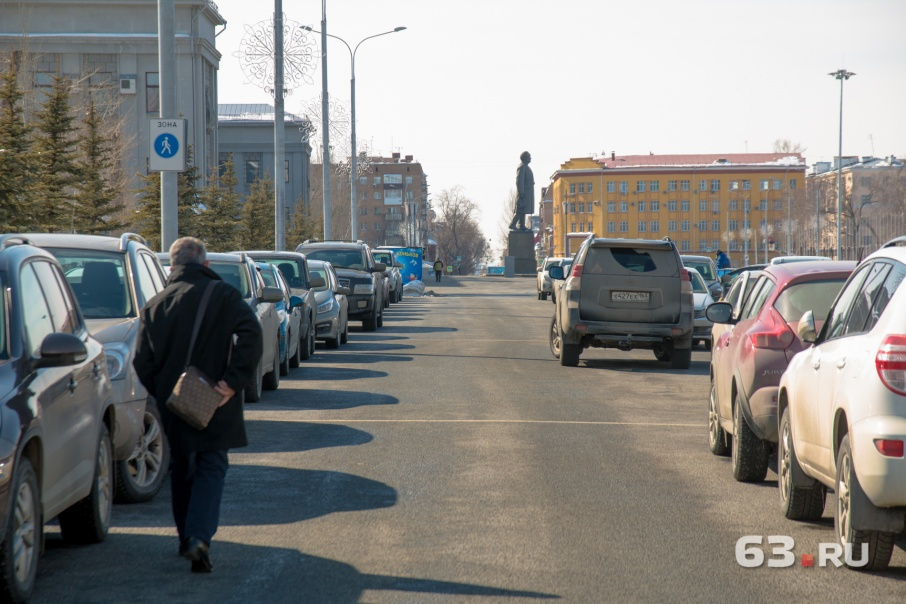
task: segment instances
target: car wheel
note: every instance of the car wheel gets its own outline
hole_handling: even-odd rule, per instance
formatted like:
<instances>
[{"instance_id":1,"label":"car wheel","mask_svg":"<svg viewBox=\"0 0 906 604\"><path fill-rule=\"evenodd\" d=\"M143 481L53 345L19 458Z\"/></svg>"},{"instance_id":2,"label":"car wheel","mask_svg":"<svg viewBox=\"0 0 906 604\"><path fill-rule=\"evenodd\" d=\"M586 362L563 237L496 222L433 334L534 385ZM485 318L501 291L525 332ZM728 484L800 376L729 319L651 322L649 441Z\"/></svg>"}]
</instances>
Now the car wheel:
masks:
<instances>
[{"instance_id":1,"label":"car wheel","mask_svg":"<svg viewBox=\"0 0 906 604\"><path fill-rule=\"evenodd\" d=\"M559 358L561 366L565 366L574 367L578 366L581 350L581 345L569 343L564 339L562 329L557 326L559 336L560 350L560 354Z\"/></svg>"},{"instance_id":2,"label":"car wheel","mask_svg":"<svg viewBox=\"0 0 906 604\"><path fill-rule=\"evenodd\" d=\"M364 331L375 331L378 327L378 312L376 304L371 314L367 318L362 320L362 327Z\"/></svg>"},{"instance_id":3,"label":"car wheel","mask_svg":"<svg viewBox=\"0 0 906 604\"><path fill-rule=\"evenodd\" d=\"M734 434L732 440L731 454L734 478L740 482L758 482L763 481L767 474L769 457L767 444L756 436L752 431L744 417L741 406L741 396L737 393L734 400L733 417Z\"/></svg>"},{"instance_id":4,"label":"car wheel","mask_svg":"<svg viewBox=\"0 0 906 604\"><path fill-rule=\"evenodd\" d=\"M263 368L260 360L256 367L255 372L245 389L245 402L259 402L261 399L263 388Z\"/></svg>"},{"instance_id":5,"label":"car wheel","mask_svg":"<svg viewBox=\"0 0 906 604\"><path fill-rule=\"evenodd\" d=\"M314 321L311 317L309 320L309 326L305 336L304 340L300 340L299 346L301 351L301 360L307 360L311 358L314 348L314 332L315 326Z\"/></svg>"},{"instance_id":6,"label":"car wheel","mask_svg":"<svg viewBox=\"0 0 906 604\"><path fill-rule=\"evenodd\" d=\"M104 540L109 529L112 507L113 492L114 462L112 452L112 445L108 428L102 423L100 429L100 433L96 456L96 464L90 492L86 497L62 512L59 516L60 531L64 540L74 543L97 543Z\"/></svg>"},{"instance_id":7,"label":"car wheel","mask_svg":"<svg viewBox=\"0 0 906 604\"><path fill-rule=\"evenodd\" d=\"M41 547L43 522L41 518L40 493L37 478L30 461L23 456L16 464L9 496L10 507L0 546L0 601L9 602L25 602L29 597L34 585Z\"/></svg>"},{"instance_id":8,"label":"car wheel","mask_svg":"<svg viewBox=\"0 0 906 604\"><path fill-rule=\"evenodd\" d=\"M302 356L303 347L307 348L308 344L307 338L304 340L300 338L297 342L296 349L295 353L290 357L289 362L289 366L292 368L299 368Z\"/></svg>"},{"instance_id":9,"label":"car wheel","mask_svg":"<svg viewBox=\"0 0 906 604\"><path fill-rule=\"evenodd\" d=\"M326 348L331 349L338 349L340 346L340 334L335 338L329 338L325 339Z\"/></svg>"},{"instance_id":10,"label":"car wheel","mask_svg":"<svg viewBox=\"0 0 906 604\"><path fill-rule=\"evenodd\" d=\"M655 357L658 361L663 362L667 362L671 360L671 355L669 349L663 346L654 346L653 351Z\"/></svg>"},{"instance_id":11,"label":"car wheel","mask_svg":"<svg viewBox=\"0 0 906 604\"><path fill-rule=\"evenodd\" d=\"M169 468L170 451L168 442L164 433L159 409L154 399L149 399L146 404L143 425L143 432L135 449L127 459L116 462L116 502L135 503L148 501L154 498L161 489Z\"/></svg>"},{"instance_id":12,"label":"car wheel","mask_svg":"<svg viewBox=\"0 0 906 604\"><path fill-rule=\"evenodd\" d=\"M287 338L285 344L285 354L283 360L279 364L279 370L280 376L288 376L290 368L290 364L289 344L292 336L291 332L287 332Z\"/></svg>"},{"instance_id":13,"label":"car wheel","mask_svg":"<svg viewBox=\"0 0 906 604\"><path fill-rule=\"evenodd\" d=\"M384 323L383 311L378 311L376 322L377 327L382 327Z\"/></svg>"},{"instance_id":14,"label":"car wheel","mask_svg":"<svg viewBox=\"0 0 906 604\"><path fill-rule=\"evenodd\" d=\"M719 406L716 391L716 386L712 379L709 400L709 448L712 454L719 456L726 457L730 455L730 450L729 441L730 437L722 427L720 421Z\"/></svg>"},{"instance_id":15,"label":"car wheel","mask_svg":"<svg viewBox=\"0 0 906 604\"><path fill-rule=\"evenodd\" d=\"M272 370L264 375L263 380L263 388L266 390L275 390L279 389L280 377L279 340L278 338L275 350Z\"/></svg>"},{"instance_id":16,"label":"car wheel","mask_svg":"<svg viewBox=\"0 0 906 604\"><path fill-rule=\"evenodd\" d=\"M795 453L792 438L789 410L785 409L780 422L777 459L778 467L778 483L781 500L781 508L786 518L794 520L816 520L821 518L824 510L826 498L826 490L820 482L813 480L811 487L798 487L793 484L792 474L802 472Z\"/></svg>"},{"instance_id":17,"label":"car wheel","mask_svg":"<svg viewBox=\"0 0 906 604\"><path fill-rule=\"evenodd\" d=\"M348 318L344 323L342 331L340 337L340 344L344 344L348 343Z\"/></svg>"},{"instance_id":18,"label":"car wheel","mask_svg":"<svg viewBox=\"0 0 906 604\"><path fill-rule=\"evenodd\" d=\"M561 354L561 337L559 328L556 323L556 317L552 317L549 333L549 341L551 353L555 358L559 359Z\"/></svg>"},{"instance_id":19,"label":"car wheel","mask_svg":"<svg viewBox=\"0 0 906 604\"><path fill-rule=\"evenodd\" d=\"M689 369L691 365L692 349L673 349L671 352L669 361L672 369Z\"/></svg>"},{"instance_id":20,"label":"car wheel","mask_svg":"<svg viewBox=\"0 0 906 604\"><path fill-rule=\"evenodd\" d=\"M845 547L851 543L852 559L864 562L862 555L862 545L867 544L868 563L859 567L850 567L865 571L880 571L886 569L892 555L895 533L866 530L855 530L852 526L852 509L853 501L852 494L856 489L860 489L858 478L854 470L849 435L843 437L837 457L836 476L835 480L837 503L835 510L835 530L837 542Z\"/></svg>"}]
</instances>

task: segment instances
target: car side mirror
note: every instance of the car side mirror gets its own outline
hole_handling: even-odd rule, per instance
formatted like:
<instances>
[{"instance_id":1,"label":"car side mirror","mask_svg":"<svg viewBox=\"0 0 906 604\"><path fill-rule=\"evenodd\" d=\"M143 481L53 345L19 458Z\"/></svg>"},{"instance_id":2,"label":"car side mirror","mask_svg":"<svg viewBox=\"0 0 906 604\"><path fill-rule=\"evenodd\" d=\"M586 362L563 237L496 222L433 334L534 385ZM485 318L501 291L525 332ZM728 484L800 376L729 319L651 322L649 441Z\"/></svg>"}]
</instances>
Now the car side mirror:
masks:
<instances>
[{"instance_id":1,"label":"car side mirror","mask_svg":"<svg viewBox=\"0 0 906 604\"><path fill-rule=\"evenodd\" d=\"M315 288L324 287L326 283L323 277L317 276L312 276L310 280L310 284L311 288Z\"/></svg>"},{"instance_id":2,"label":"car side mirror","mask_svg":"<svg viewBox=\"0 0 906 604\"><path fill-rule=\"evenodd\" d=\"M274 303L278 303L284 300L284 296L283 292L280 288L276 287L264 287L262 290L262 300L266 302Z\"/></svg>"},{"instance_id":3,"label":"car side mirror","mask_svg":"<svg viewBox=\"0 0 906 604\"><path fill-rule=\"evenodd\" d=\"M382 263L375 263L373 267L371 268L371 272L384 272L386 269L386 265Z\"/></svg>"},{"instance_id":4,"label":"car side mirror","mask_svg":"<svg viewBox=\"0 0 906 604\"><path fill-rule=\"evenodd\" d=\"M814 319L814 314L812 310L807 310L802 316L797 326L797 332L801 341L808 343L814 343L817 339L817 334Z\"/></svg>"},{"instance_id":5,"label":"car side mirror","mask_svg":"<svg viewBox=\"0 0 906 604\"><path fill-rule=\"evenodd\" d=\"M88 352L84 342L75 335L66 333L49 333L42 342L40 349L40 357L36 362L36 367L59 367L72 365L83 362L87 359Z\"/></svg>"},{"instance_id":6,"label":"car side mirror","mask_svg":"<svg viewBox=\"0 0 906 604\"><path fill-rule=\"evenodd\" d=\"M562 266L554 266L549 269L548 273L552 279L559 280L564 279L564 272Z\"/></svg>"},{"instance_id":7,"label":"car side mirror","mask_svg":"<svg viewBox=\"0 0 906 604\"><path fill-rule=\"evenodd\" d=\"M732 321L733 306L729 303L725 302L715 302L706 308L705 314L708 320L714 323L727 324L731 323Z\"/></svg>"},{"instance_id":8,"label":"car side mirror","mask_svg":"<svg viewBox=\"0 0 906 604\"><path fill-rule=\"evenodd\" d=\"M336 291L337 294L348 296L352 293L351 292L350 288L343 286L339 286Z\"/></svg>"},{"instance_id":9,"label":"car side mirror","mask_svg":"<svg viewBox=\"0 0 906 604\"><path fill-rule=\"evenodd\" d=\"M295 295L291 295L290 300L290 308L293 309L304 305L304 300L300 297Z\"/></svg>"}]
</instances>

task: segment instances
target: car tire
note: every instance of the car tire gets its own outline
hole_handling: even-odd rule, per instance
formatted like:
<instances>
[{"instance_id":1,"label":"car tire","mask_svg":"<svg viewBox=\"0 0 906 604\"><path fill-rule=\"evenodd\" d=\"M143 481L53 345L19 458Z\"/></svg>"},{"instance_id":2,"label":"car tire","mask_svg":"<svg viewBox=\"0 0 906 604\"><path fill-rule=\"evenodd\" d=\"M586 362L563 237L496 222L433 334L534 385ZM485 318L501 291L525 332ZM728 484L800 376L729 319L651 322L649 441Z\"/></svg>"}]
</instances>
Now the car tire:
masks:
<instances>
[{"instance_id":1,"label":"car tire","mask_svg":"<svg viewBox=\"0 0 906 604\"><path fill-rule=\"evenodd\" d=\"M547 300L548 296L548 293L546 292L540 292L539 295L540 300L544 301Z\"/></svg>"},{"instance_id":2,"label":"car tire","mask_svg":"<svg viewBox=\"0 0 906 604\"><path fill-rule=\"evenodd\" d=\"M716 386L712 379L709 400L709 449L711 453L717 456L726 457L730 455L730 435L722 428L720 420L719 405L716 392Z\"/></svg>"},{"instance_id":3,"label":"car tire","mask_svg":"<svg viewBox=\"0 0 906 604\"><path fill-rule=\"evenodd\" d=\"M377 317L376 322L377 327L382 327L384 323L383 311L381 309L378 313Z\"/></svg>"},{"instance_id":4,"label":"car tire","mask_svg":"<svg viewBox=\"0 0 906 604\"><path fill-rule=\"evenodd\" d=\"M90 492L87 496L59 514L60 531L64 540L71 543L100 543L106 538L110 524L114 491L114 464L110 434L106 424L101 423L96 456L96 463Z\"/></svg>"},{"instance_id":5,"label":"car tire","mask_svg":"<svg viewBox=\"0 0 906 604\"><path fill-rule=\"evenodd\" d=\"M261 400L263 388L263 368L260 360L256 367L255 372L245 389L245 402L253 403Z\"/></svg>"},{"instance_id":6,"label":"car tire","mask_svg":"<svg viewBox=\"0 0 906 604\"><path fill-rule=\"evenodd\" d=\"M289 342L290 344L292 334L288 330L285 346L285 355L283 360L279 362L279 370L280 376L288 376L291 364L290 360L289 347Z\"/></svg>"},{"instance_id":7,"label":"car tire","mask_svg":"<svg viewBox=\"0 0 906 604\"><path fill-rule=\"evenodd\" d=\"M343 325L343 329L340 336L340 344L344 344L348 343L348 335L349 331L348 318Z\"/></svg>"},{"instance_id":8,"label":"car tire","mask_svg":"<svg viewBox=\"0 0 906 604\"><path fill-rule=\"evenodd\" d=\"M737 392L734 400L733 415L734 434L732 439L731 454L734 478L740 482L759 482L764 480L767 474L769 457L767 444L756 436L749 426L742 411L741 398Z\"/></svg>"},{"instance_id":9,"label":"car tire","mask_svg":"<svg viewBox=\"0 0 906 604\"><path fill-rule=\"evenodd\" d=\"M653 349L654 357L660 362L668 362L671 360L671 356L670 351L667 347L663 346L656 345Z\"/></svg>"},{"instance_id":10,"label":"car tire","mask_svg":"<svg viewBox=\"0 0 906 604\"><path fill-rule=\"evenodd\" d=\"M327 349L338 349L340 346L340 334L335 338L329 338L325 339L325 345Z\"/></svg>"},{"instance_id":11,"label":"car tire","mask_svg":"<svg viewBox=\"0 0 906 604\"><path fill-rule=\"evenodd\" d=\"M31 594L35 580L41 548L43 524L41 516L41 497L37 477L30 461L23 456L15 465L9 498L9 510L0 545L0 602L26 602Z\"/></svg>"},{"instance_id":12,"label":"car tire","mask_svg":"<svg viewBox=\"0 0 906 604\"><path fill-rule=\"evenodd\" d=\"M802 472L796 456L792 438L789 410L785 409L782 415L779 429L777 461L778 485L780 494L782 511L785 517L792 520L810 521L820 519L825 508L826 492L824 485L813 479L811 487L798 487L793 484L792 474Z\"/></svg>"},{"instance_id":13,"label":"car tire","mask_svg":"<svg viewBox=\"0 0 906 604\"><path fill-rule=\"evenodd\" d=\"M279 340L279 334L275 350L275 354L273 363L272 370L264 375L263 378L262 385L265 390L275 390L279 389L280 377Z\"/></svg>"},{"instance_id":14,"label":"car tire","mask_svg":"<svg viewBox=\"0 0 906 604\"><path fill-rule=\"evenodd\" d=\"M296 350L294 354L290 356L289 363L290 368L298 368L302 359L302 355L303 349L308 347L308 343L307 338L305 339L299 338L297 342Z\"/></svg>"},{"instance_id":15,"label":"car tire","mask_svg":"<svg viewBox=\"0 0 906 604\"><path fill-rule=\"evenodd\" d=\"M672 369L689 369L691 366L692 349L673 349L670 354L670 359L669 359Z\"/></svg>"},{"instance_id":16,"label":"car tire","mask_svg":"<svg viewBox=\"0 0 906 604\"><path fill-rule=\"evenodd\" d=\"M378 327L378 310L375 304L373 308L372 312L367 318L362 320L362 327L364 331L376 331Z\"/></svg>"},{"instance_id":17,"label":"car tire","mask_svg":"<svg viewBox=\"0 0 906 604\"><path fill-rule=\"evenodd\" d=\"M837 499L834 521L837 542L844 546L851 544L853 558L861 561L862 544L868 544L868 563L859 567L850 567L862 571L881 571L887 568L893 551L895 533L853 529L851 522L852 491L859 488L858 478L854 470L849 435L847 434L842 440L837 457L835 487Z\"/></svg>"},{"instance_id":18,"label":"car tire","mask_svg":"<svg viewBox=\"0 0 906 604\"><path fill-rule=\"evenodd\" d=\"M556 317L552 317L549 332L549 343L551 352L555 359L559 359L561 355L561 336L559 328L556 322Z\"/></svg>"},{"instance_id":19,"label":"car tire","mask_svg":"<svg viewBox=\"0 0 906 604\"><path fill-rule=\"evenodd\" d=\"M310 359L315 348L314 337L315 324L313 318L309 317L309 325L304 340L300 340L301 358L302 360L306 360Z\"/></svg>"},{"instance_id":20,"label":"car tire","mask_svg":"<svg viewBox=\"0 0 906 604\"><path fill-rule=\"evenodd\" d=\"M137 503L149 501L155 497L162 487L169 469L170 449L163 427L159 409L155 401L149 398L146 404L143 423L143 432L135 449L128 459L116 461L116 492L115 501L126 503Z\"/></svg>"}]
</instances>

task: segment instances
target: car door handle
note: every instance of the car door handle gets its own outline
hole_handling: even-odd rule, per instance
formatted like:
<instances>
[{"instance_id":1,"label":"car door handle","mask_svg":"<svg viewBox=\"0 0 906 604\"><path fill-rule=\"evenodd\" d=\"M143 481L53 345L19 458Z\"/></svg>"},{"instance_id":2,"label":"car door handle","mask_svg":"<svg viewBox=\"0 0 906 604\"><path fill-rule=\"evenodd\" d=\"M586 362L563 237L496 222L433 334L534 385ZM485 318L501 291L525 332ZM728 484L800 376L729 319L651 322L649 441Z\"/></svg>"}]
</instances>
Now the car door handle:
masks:
<instances>
[{"instance_id":1,"label":"car door handle","mask_svg":"<svg viewBox=\"0 0 906 604\"><path fill-rule=\"evenodd\" d=\"M836 366L836 367L841 369L845 366L846 362L846 358L844 357L837 361Z\"/></svg>"},{"instance_id":2,"label":"car door handle","mask_svg":"<svg viewBox=\"0 0 906 604\"><path fill-rule=\"evenodd\" d=\"M820 358L819 360L815 360L813 363L813 368L817 370L820 369L821 363Z\"/></svg>"}]
</instances>

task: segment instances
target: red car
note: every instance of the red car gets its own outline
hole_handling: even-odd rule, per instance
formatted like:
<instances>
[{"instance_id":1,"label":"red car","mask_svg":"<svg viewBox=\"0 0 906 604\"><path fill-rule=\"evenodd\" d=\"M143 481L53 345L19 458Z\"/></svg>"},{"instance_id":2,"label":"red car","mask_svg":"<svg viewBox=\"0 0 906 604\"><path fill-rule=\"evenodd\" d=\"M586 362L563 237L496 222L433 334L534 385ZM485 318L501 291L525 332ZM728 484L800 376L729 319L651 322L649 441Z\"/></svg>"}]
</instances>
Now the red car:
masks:
<instances>
[{"instance_id":1,"label":"red car","mask_svg":"<svg viewBox=\"0 0 906 604\"><path fill-rule=\"evenodd\" d=\"M855 267L856 262L835 262L824 261L780 264L766 267L763 271L745 273L738 278L757 280L734 317L734 305L718 301L707 308L706 315L712 322L731 325L713 344L711 367L711 389L709 407L709 447L715 455L731 455L734 477L740 482L758 482L766 477L770 456L777 442L777 396L781 377L793 356L805 348L796 331L798 320L810 309L816 318L826 316L837 294Z\"/></svg>"}]
</instances>

